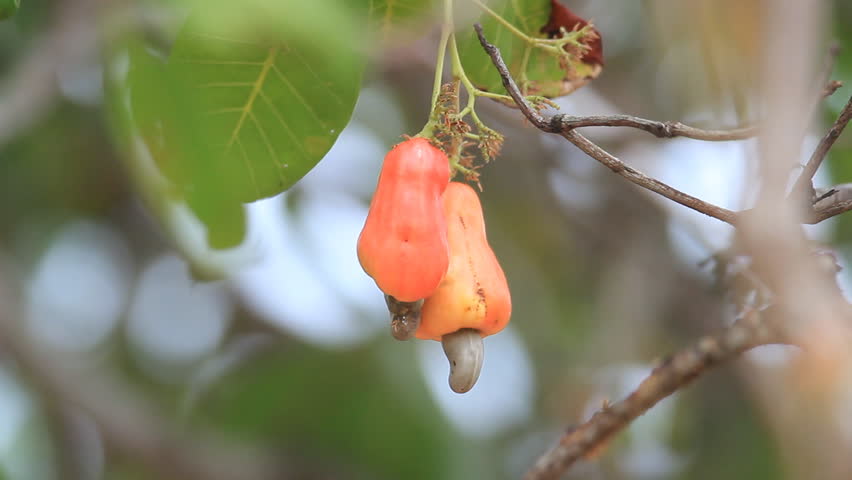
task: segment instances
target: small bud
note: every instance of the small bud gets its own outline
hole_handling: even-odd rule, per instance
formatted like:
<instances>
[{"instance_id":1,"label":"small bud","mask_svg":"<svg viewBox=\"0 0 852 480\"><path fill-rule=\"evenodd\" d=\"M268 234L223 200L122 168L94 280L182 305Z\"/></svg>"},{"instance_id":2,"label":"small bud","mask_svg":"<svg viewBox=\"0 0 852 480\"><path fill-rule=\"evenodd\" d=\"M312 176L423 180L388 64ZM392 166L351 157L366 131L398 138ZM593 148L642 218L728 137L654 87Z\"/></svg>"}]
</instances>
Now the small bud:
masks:
<instances>
[{"instance_id":1,"label":"small bud","mask_svg":"<svg viewBox=\"0 0 852 480\"><path fill-rule=\"evenodd\" d=\"M472 389L479 377L484 357L484 349L481 335L477 330L466 328L443 336L441 340L444 352L450 364L449 383L452 390L457 393L465 393Z\"/></svg>"}]
</instances>

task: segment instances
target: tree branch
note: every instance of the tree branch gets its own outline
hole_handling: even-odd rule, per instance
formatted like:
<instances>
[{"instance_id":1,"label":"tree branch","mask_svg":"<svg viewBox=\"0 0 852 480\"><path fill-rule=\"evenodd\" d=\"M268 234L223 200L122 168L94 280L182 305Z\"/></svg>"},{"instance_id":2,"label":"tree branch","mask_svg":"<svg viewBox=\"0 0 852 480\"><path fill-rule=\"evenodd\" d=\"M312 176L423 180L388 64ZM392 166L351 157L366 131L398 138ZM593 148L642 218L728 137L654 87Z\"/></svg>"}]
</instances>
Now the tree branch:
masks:
<instances>
[{"instance_id":1,"label":"tree branch","mask_svg":"<svg viewBox=\"0 0 852 480\"><path fill-rule=\"evenodd\" d=\"M837 90L843 86L842 81L834 80L827 83L823 90L822 94L822 98L827 98L834 94Z\"/></svg>"},{"instance_id":2,"label":"tree branch","mask_svg":"<svg viewBox=\"0 0 852 480\"><path fill-rule=\"evenodd\" d=\"M622 176L633 183L682 205L730 224L734 224L737 216L735 212L714 205L680 191L629 166L616 157L574 130L563 128L563 117L557 115L548 120L527 102L514 81L497 47L489 43L484 36L481 25L475 24L475 28L481 44L492 60L499 73L504 86L521 111L532 124L542 131L561 135L590 156L604 165L612 171Z\"/></svg>"},{"instance_id":3,"label":"tree branch","mask_svg":"<svg viewBox=\"0 0 852 480\"><path fill-rule=\"evenodd\" d=\"M561 438L557 445L540 457L525 476L525 480L539 480L556 479L577 461L594 453L634 420L663 399L690 383L708 369L759 345L781 343L780 336L760 319L767 313L751 309L737 322L716 335L704 338L692 347L674 355L657 367L634 392L619 402L604 407L584 423L568 430ZM632 168L574 130L583 126L626 126L640 129L661 137L668 137L680 132L707 140L721 140L738 139L737 135L744 135L743 131L728 132L692 131L686 126L621 116L583 118L558 115L548 119L543 116L526 101L514 81L498 49L485 38L481 27L478 23L475 27L481 44L499 73L505 88L525 117L537 128L545 132L559 134L604 165L633 183L690 208L731 224L742 222L740 217L749 212L733 212L708 203L679 191ZM852 201L836 201L813 210L813 220L818 221L852 208ZM842 115L813 157L823 157L849 120ZM828 198L836 194L837 190L825 193ZM833 92L834 83L825 92Z\"/></svg>"},{"instance_id":4,"label":"tree branch","mask_svg":"<svg viewBox=\"0 0 852 480\"><path fill-rule=\"evenodd\" d=\"M526 101L508 69L498 48L485 38L481 25L475 24L475 29L482 47L490 57L501 78L503 85L522 113L536 128L547 133L559 134L590 156L614 172L639 186L689 208L734 226L744 212L735 212L694 197L631 167L575 130L582 127L594 126L629 127L643 130L661 138L683 137L709 141L725 141L747 139L759 133L758 128L753 126L729 130L703 130L676 122L661 122L627 115L595 116L582 117L559 114L548 119ZM820 143L797 181L796 188L804 188L810 185L810 181L827 154L852 118L852 97ZM843 213L852 210L852 200L835 196L830 192L824 192L825 198L831 198L835 201L811 206L802 220L803 223L814 224ZM832 94L840 87L840 82L828 82L820 98ZM829 58L836 58L836 51L832 48Z\"/></svg>"},{"instance_id":5,"label":"tree branch","mask_svg":"<svg viewBox=\"0 0 852 480\"><path fill-rule=\"evenodd\" d=\"M678 190L663 182L648 176L628 165L576 131L569 131L561 135L584 152L611 170L635 184L684 206L732 225L737 221L737 214L730 210L720 207Z\"/></svg>"},{"instance_id":6,"label":"tree branch","mask_svg":"<svg viewBox=\"0 0 852 480\"><path fill-rule=\"evenodd\" d=\"M815 199L813 203L813 207L806 220L808 224L815 224L846 212L852 210L852 183L846 183L827 188L817 188L814 192Z\"/></svg>"},{"instance_id":7,"label":"tree branch","mask_svg":"<svg viewBox=\"0 0 852 480\"><path fill-rule=\"evenodd\" d=\"M591 116L575 116L560 114L553 117L550 122L551 126L558 128L563 133L577 128L594 126L607 127L628 127L642 130L660 138L668 138L681 137L709 141L728 141L748 139L757 136L759 132L756 126L743 127L729 130L707 130L689 126L679 122L663 122L627 115Z\"/></svg>"},{"instance_id":8,"label":"tree branch","mask_svg":"<svg viewBox=\"0 0 852 480\"><path fill-rule=\"evenodd\" d=\"M757 346L783 342L763 319L765 312L751 310L738 321L717 334L703 338L696 344L665 359L629 396L618 402L605 406L584 423L568 429L559 440L558 444L541 456L524 476L524 480L556 480L575 463L604 446L616 434L623 430L634 420L665 398L694 381L707 370L737 356L742 353Z\"/></svg>"},{"instance_id":9,"label":"tree branch","mask_svg":"<svg viewBox=\"0 0 852 480\"><path fill-rule=\"evenodd\" d=\"M813 190L812 180L823 161L832 147L852 118L852 96L850 98L830 129L823 137L803 169L793 188L792 193L801 192L808 188L812 194ZM812 195L807 195L809 200Z\"/></svg>"}]
</instances>

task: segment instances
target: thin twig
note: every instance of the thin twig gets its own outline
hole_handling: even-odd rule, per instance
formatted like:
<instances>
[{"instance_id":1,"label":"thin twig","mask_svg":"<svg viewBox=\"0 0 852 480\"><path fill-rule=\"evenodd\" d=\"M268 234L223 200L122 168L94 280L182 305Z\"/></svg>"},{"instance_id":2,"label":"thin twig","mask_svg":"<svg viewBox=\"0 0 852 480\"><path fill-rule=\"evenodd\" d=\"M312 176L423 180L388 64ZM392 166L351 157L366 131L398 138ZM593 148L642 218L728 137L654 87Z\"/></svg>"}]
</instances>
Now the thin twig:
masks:
<instances>
[{"instance_id":1,"label":"thin twig","mask_svg":"<svg viewBox=\"0 0 852 480\"><path fill-rule=\"evenodd\" d=\"M809 215L806 219L806 224L816 224L838 215L845 213L852 210L852 200L847 200L843 201L835 202L823 208L816 210Z\"/></svg>"},{"instance_id":2,"label":"thin twig","mask_svg":"<svg viewBox=\"0 0 852 480\"><path fill-rule=\"evenodd\" d=\"M619 159L611 154L576 131L571 131L560 134L584 152L604 165L611 170L637 185L682 205L709 216L733 225L737 219L736 212L720 207L678 190L627 165Z\"/></svg>"},{"instance_id":3,"label":"thin twig","mask_svg":"<svg viewBox=\"0 0 852 480\"><path fill-rule=\"evenodd\" d=\"M498 48L492 44L485 38L481 24L477 23L473 25L483 48L490 57L501 78L502 84L526 118L538 129L550 133L557 133L561 130L557 127L552 126L550 121L546 119L534 108L527 102L514 80L506 65Z\"/></svg>"},{"instance_id":4,"label":"thin twig","mask_svg":"<svg viewBox=\"0 0 852 480\"><path fill-rule=\"evenodd\" d=\"M813 203L813 207L806 219L806 223L815 224L846 212L852 210L852 184L847 183L837 185L827 188L817 188L814 193L816 198Z\"/></svg>"},{"instance_id":5,"label":"thin twig","mask_svg":"<svg viewBox=\"0 0 852 480\"><path fill-rule=\"evenodd\" d=\"M815 194L812 180L828 152L849 121L848 117L832 139L832 133L852 104L852 97L847 104L832 127L821 140L805 166L790 192L791 197L805 192L805 199L812 202ZM842 82L829 80L835 68L840 52L840 46L835 43L829 47L823 70L818 81L818 86L822 88L820 94L811 106L808 118L812 119L819 110L820 102L825 98L832 95L842 86Z\"/></svg>"},{"instance_id":6,"label":"thin twig","mask_svg":"<svg viewBox=\"0 0 852 480\"><path fill-rule=\"evenodd\" d=\"M800 192L810 186L812 191L812 180L823 161L832 147L852 118L852 96L850 98L832 126L820 141L817 147L804 167L792 191L793 192Z\"/></svg>"},{"instance_id":7,"label":"thin twig","mask_svg":"<svg viewBox=\"0 0 852 480\"><path fill-rule=\"evenodd\" d=\"M741 140L755 137L759 132L757 126L750 126L726 130L707 130L689 126L679 122L663 122L627 115L587 116L555 115L550 122L552 126L558 125L561 131L566 132L577 128L594 126L609 127L628 127L642 130L661 138L667 138L682 137L707 141L726 141Z\"/></svg>"},{"instance_id":8,"label":"thin twig","mask_svg":"<svg viewBox=\"0 0 852 480\"><path fill-rule=\"evenodd\" d=\"M841 47L836 41L830 44L824 62L822 72L818 80L817 87L823 87L822 95L819 100L832 95L836 90L842 86L842 82L838 81L832 81L831 76L834 71L841 52ZM814 108L818 107L819 103L818 101Z\"/></svg>"},{"instance_id":9,"label":"thin twig","mask_svg":"<svg viewBox=\"0 0 852 480\"><path fill-rule=\"evenodd\" d=\"M779 343L779 339L763 320L764 315L759 310L752 310L737 322L715 335L703 338L697 344L666 359L628 396L621 401L605 406L584 423L568 429L556 445L540 457L526 474L523 480L544 480L557 479L575 463L606 445L613 436L627 427L631 422L668 396L691 383L708 369L755 347L768 344Z\"/></svg>"},{"instance_id":10,"label":"thin twig","mask_svg":"<svg viewBox=\"0 0 852 480\"><path fill-rule=\"evenodd\" d=\"M611 170L637 185L687 207L727 223L734 224L737 217L736 213L709 203L680 191L627 165L619 159L585 137L572 129L564 130L560 116L547 119L528 103L518 88L507 67L498 48L486 40L481 25L475 24L475 28L481 44L492 60L500 75L503 85L520 110L532 124L541 130L550 133L560 134L587 154Z\"/></svg>"},{"instance_id":11,"label":"thin twig","mask_svg":"<svg viewBox=\"0 0 852 480\"><path fill-rule=\"evenodd\" d=\"M843 86L843 82L837 80L833 80L828 82L824 88L822 93L822 97L825 98L832 96L837 90Z\"/></svg>"}]
</instances>

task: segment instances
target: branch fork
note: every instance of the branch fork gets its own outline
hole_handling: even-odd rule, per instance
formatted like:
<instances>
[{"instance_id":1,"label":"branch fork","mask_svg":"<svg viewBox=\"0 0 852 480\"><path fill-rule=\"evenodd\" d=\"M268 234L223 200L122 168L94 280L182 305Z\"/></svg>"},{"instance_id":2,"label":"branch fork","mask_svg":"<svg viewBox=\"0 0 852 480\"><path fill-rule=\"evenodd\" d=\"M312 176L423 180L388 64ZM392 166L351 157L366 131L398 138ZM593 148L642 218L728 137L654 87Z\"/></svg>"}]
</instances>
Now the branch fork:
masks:
<instances>
[{"instance_id":1,"label":"branch fork","mask_svg":"<svg viewBox=\"0 0 852 480\"><path fill-rule=\"evenodd\" d=\"M740 319L717 334L702 339L694 345L666 359L626 398L604 407L582 424L569 428L554 446L540 457L524 477L525 480L557 479L579 460L589 457L606 445L611 438L660 401L689 384L708 369L731 359L752 348L766 344L790 343L775 325L776 307L760 308L745 305ZM676 122L662 122L624 115L582 117L560 114L547 118L527 102L514 80L498 49L485 38L481 25L475 24L475 29L482 47L490 57L509 95L530 123L543 132L560 135L612 171L639 186L682 205L737 227L752 211L735 212L712 204L678 190L631 167L578 132L579 128L592 126L636 128L661 138L683 137L707 141L727 141L747 139L759 135L758 127L750 126L727 130L704 130ZM802 223L818 223L852 209L852 183L815 191L811 180L827 154L852 118L852 97L837 119L825 135L803 169L787 199L796 202L807 201ZM831 94L839 88L839 83L825 80L821 98Z\"/></svg>"},{"instance_id":2,"label":"branch fork","mask_svg":"<svg viewBox=\"0 0 852 480\"><path fill-rule=\"evenodd\" d=\"M531 124L543 132L560 135L612 171L624 177L630 182L684 206L734 226L743 212L734 212L685 193L630 166L578 132L579 128L592 126L613 127L631 127L650 133L660 138L682 137L708 141L728 141L748 139L756 136L760 132L756 126L750 126L727 130L704 130L677 122L661 122L627 115L595 116L582 117L559 114L547 118L531 105L522 94L504 61L498 48L486 39L480 24L474 24L481 46L490 57L501 78L504 87L519 109ZM789 198L796 202L798 191L809 185L819 166L852 117L852 97L822 141L806 164ZM852 201L825 202L817 207L814 195L807 195L808 201L802 223L811 224L818 223L852 209ZM838 87L837 82L830 82L822 94L833 93Z\"/></svg>"}]
</instances>

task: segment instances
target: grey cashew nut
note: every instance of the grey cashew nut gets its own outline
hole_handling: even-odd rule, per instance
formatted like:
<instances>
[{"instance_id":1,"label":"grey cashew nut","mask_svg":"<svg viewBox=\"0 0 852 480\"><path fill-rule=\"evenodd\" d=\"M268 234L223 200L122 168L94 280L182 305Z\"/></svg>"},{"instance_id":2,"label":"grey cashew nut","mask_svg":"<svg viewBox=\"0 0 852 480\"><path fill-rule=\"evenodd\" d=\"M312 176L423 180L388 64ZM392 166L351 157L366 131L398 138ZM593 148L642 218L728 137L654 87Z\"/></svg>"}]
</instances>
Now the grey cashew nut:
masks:
<instances>
[{"instance_id":1,"label":"grey cashew nut","mask_svg":"<svg viewBox=\"0 0 852 480\"><path fill-rule=\"evenodd\" d=\"M443 336L441 340L444 352L450 364L449 383L452 390L457 393L465 393L473 388L479 378L484 356L484 345L479 331L474 329L466 328Z\"/></svg>"}]
</instances>

